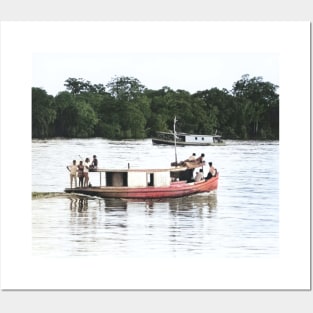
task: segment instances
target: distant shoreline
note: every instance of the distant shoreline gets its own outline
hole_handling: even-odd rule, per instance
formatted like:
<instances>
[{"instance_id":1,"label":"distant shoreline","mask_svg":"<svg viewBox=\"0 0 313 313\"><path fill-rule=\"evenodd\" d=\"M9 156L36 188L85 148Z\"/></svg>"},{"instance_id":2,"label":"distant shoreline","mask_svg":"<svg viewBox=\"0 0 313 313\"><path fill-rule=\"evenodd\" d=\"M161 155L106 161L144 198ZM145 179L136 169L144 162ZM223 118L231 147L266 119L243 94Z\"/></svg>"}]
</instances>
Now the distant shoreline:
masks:
<instances>
[{"instance_id":1,"label":"distant shoreline","mask_svg":"<svg viewBox=\"0 0 313 313\"><path fill-rule=\"evenodd\" d=\"M32 137L32 140L55 140L60 139L65 140L82 139L86 140L91 139L100 139L114 141L118 141L116 142L123 141L134 141L139 140L137 141L148 140L148 139L152 140L152 137L142 138L135 138L115 139L102 137L98 137L96 136L94 137L52 137L42 138ZM230 140L231 141L261 141L259 142L266 141L279 141L279 138L275 139L267 139L259 138L251 139L253 138L248 139L244 139L238 138L234 139L230 138L223 138L224 141Z\"/></svg>"},{"instance_id":2,"label":"distant shoreline","mask_svg":"<svg viewBox=\"0 0 313 313\"><path fill-rule=\"evenodd\" d=\"M32 192L32 200L37 199L48 198L62 196L68 196L63 192Z\"/></svg>"}]
</instances>

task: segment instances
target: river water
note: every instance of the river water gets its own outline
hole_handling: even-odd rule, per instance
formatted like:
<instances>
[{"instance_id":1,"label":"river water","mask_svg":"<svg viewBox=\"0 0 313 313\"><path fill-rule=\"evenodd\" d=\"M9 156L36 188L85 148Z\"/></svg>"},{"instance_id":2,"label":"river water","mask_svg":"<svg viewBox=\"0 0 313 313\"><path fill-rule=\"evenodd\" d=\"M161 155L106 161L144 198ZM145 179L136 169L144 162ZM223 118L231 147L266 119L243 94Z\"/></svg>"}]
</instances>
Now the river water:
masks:
<instances>
[{"instance_id":1,"label":"river water","mask_svg":"<svg viewBox=\"0 0 313 313\"><path fill-rule=\"evenodd\" d=\"M67 194L32 200L32 255L50 257L99 256L118 258L139 258L220 257L242 258L257 257L274 257L279 255L279 141L227 141L225 146L207 147L177 147L178 160L185 159L194 152L198 155L205 153L206 162L212 161L220 173L218 191L174 199L147 201L108 200ZM136 141L113 141L97 138L93 139L76 139L32 140L32 192L63 192L64 188L69 186L69 174L66 168L74 159L86 158L96 154L101 168L127 168L129 162L131 167L166 168L175 158L174 147L153 145L151 139ZM96 186L99 174L91 173L91 183Z\"/></svg>"}]
</instances>

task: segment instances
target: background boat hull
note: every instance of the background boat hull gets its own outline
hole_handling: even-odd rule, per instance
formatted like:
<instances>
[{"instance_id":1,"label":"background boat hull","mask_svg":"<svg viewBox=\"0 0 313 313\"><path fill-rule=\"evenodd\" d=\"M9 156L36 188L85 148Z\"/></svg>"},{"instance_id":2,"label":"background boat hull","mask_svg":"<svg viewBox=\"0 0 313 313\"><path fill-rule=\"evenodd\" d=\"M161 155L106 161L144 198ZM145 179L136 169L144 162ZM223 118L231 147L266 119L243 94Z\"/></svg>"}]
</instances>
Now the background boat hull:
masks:
<instances>
[{"instance_id":1,"label":"background boat hull","mask_svg":"<svg viewBox=\"0 0 313 313\"><path fill-rule=\"evenodd\" d=\"M190 142L181 142L177 141L176 144L178 146L216 146L225 145L225 143L224 142L214 143L204 143L198 142L200 143L194 142L196 143ZM166 145L175 145L175 142L173 141L164 140L160 139L155 139L153 138L152 140L153 144Z\"/></svg>"}]
</instances>

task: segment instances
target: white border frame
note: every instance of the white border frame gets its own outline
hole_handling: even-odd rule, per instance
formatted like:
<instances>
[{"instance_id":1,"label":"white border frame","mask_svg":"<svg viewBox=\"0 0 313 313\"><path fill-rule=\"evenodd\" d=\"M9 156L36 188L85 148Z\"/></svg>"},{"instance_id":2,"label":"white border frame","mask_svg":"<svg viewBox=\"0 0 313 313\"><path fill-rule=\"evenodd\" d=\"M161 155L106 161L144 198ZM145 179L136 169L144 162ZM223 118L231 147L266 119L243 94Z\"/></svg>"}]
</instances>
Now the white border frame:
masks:
<instances>
[{"instance_id":1,"label":"white border frame","mask_svg":"<svg viewBox=\"0 0 313 313\"><path fill-rule=\"evenodd\" d=\"M281 253L279 258L267 260L204 260L192 263L186 260L157 260L146 265L146 260L133 260L121 261L99 258L55 259L36 258L31 256L31 206L11 201L17 197L10 186L16 185L16 177L7 165L7 155L1 154L1 289L215 289L298 289L310 289L310 174L308 170L310 151L309 144L300 144L290 148L290 143L296 143L300 134L302 142L309 143L310 129L310 24L305 22L36 22L2 22L1 27L1 152L10 150L9 159L14 164L27 164L24 183L19 199L31 199L31 160L30 105L31 85L31 68L32 52L119 52L123 51L132 52L187 52L280 53L280 110L281 114L280 161L280 193ZM298 176L297 183L290 183L290 168L296 163ZM146 33L144 45L141 37L125 36L125 30L130 33ZM103 37L103 29L106 35L106 42L115 43L107 46L95 38ZM12 142L18 143L17 149L12 151ZM115 40L123 36L123 41ZM89 270L81 271L82 266Z\"/></svg>"}]
</instances>

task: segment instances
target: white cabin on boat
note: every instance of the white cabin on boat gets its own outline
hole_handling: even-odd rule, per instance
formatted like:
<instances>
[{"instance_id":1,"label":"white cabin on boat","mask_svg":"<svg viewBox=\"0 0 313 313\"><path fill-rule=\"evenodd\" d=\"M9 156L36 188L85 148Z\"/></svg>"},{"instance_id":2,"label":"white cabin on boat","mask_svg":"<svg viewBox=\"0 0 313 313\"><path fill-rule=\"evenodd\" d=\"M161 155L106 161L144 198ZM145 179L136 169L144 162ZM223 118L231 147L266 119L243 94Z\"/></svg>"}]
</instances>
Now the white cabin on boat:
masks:
<instances>
[{"instance_id":1,"label":"white cabin on boat","mask_svg":"<svg viewBox=\"0 0 313 313\"><path fill-rule=\"evenodd\" d=\"M206 143L211 144L222 141L221 140L221 137L217 135L218 136L208 135L195 135L189 134L187 135L182 135L184 138L184 142L193 143Z\"/></svg>"},{"instance_id":2,"label":"white cabin on boat","mask_svg":"<svg viewBox=\"0 0 313 313\"><path fill-rule=\"evenodd\" d=\"M189 134L187 133L176 133L175 137L174 133L168 132L157 132L157 136L154 138L152 138L152 142L155 144L187 145L191 145L195 146L200 145L204 146L215 145L220 145L224 144L221 135L214 134L214 135Z\"/></svg>"},{"instance_id":3,"label":"white cabin on boat","mask_svg":"<svg viewBox=\"0 0 313 313\"><path fill-rule=\"evenodd\" d=\"M120 187L124 187L137 188L150 186L159 187L169 187L174 176L174 178L178 177L179 172L187 170L184 168L171 168L169 169L148 169L142 170L136 169L114 170L107 170L103 169L91 170L91 173L95 172L99 172L100 176L100 186Z\"/></svg>"}]
</instances>

